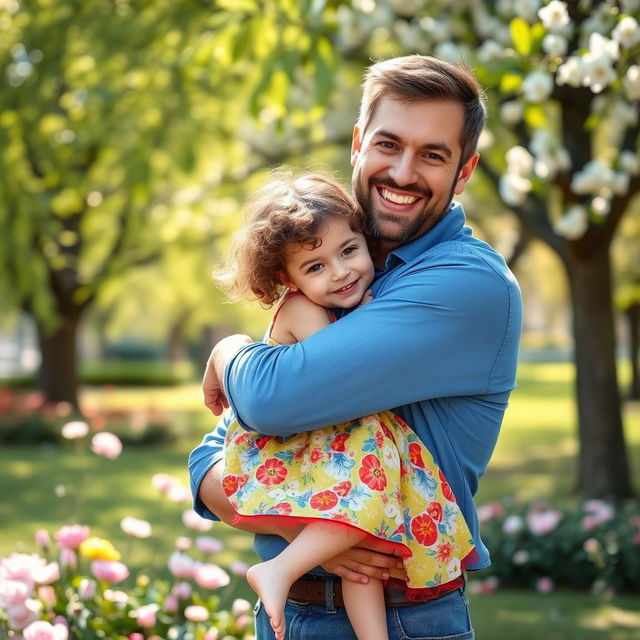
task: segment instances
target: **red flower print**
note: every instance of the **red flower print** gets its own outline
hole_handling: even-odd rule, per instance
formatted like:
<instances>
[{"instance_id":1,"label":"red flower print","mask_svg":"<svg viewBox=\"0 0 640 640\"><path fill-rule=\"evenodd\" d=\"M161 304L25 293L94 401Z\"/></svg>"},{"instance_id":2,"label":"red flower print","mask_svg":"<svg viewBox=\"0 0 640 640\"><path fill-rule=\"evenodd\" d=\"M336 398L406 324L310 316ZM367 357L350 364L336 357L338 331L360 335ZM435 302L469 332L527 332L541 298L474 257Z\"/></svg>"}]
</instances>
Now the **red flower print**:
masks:
<instances>
[{"instance_id":1,"label":"red flower print","mask_svg":"<svg viewBox=\"0 0 640 640\"><path fill-rule=\"evenodd\" d=\"M395 440L391 432L386 425L382 422L381 421L380 425L385 436L393 442L395 443Z\"/></svg>"},{"instance_id":2,"label":"red flower print","mask_svg":"<svg viewBox=\"0 0 640 640\"><path fill-rule=\"evenodd\" d=\"M325 511L330 509L336 505L338 501L337 495L332 490L326 490L313 495L309 504L314 509L321 511Z\"/></svg>"},{"instance_id":3,"label":"red flower print","mask_svg":"<svg viewBox=\"0 0 640 640\"><path fill-rule=\"evenodd\" d=\"M384 437L383 433L379 430L375 432L375 440L378 447L379 448L381 448L384 442Z\"/></svg>"},{"instance_id":4,"label":"red flower print","mask_svg":"<svg viewBox=\"0 0 640 640\"><path fill-rule=\"evenodd\" d=\"M346 514L342 513L333 514L331 520L335 522L341 522L349 524L353 524L351 520Z\"/></svg>"},{"instance_id":5,"label":"red flower print","mask_svg":"<svg viewBox=\"0 0 640 640\"><path fill-rule=\"evenodd\" d=\"M444 496L449 502L455 502L455 497L451 488L444 475L440 469L439 472L439 476L441 484L441 489Z\"/></svg>"},{"instance_id":6,"label":"red flower print","mask_svg":"<svg viewBox=\"0 0 640 640\"><path fill-rule=\"evenodd\" d=\"M239 481L238 476L232 475L228 475L223 478L222 485L224 491L227 496L230 496L236 492L238 488Z\"/></svg>"},{"instance_id":7,"label":"red flower print","mask_svg":"<svg viewBox=\"0 0 640 640\"><path fill-rule=\"evenodd\" d=\"M279 514L285 515L289 515L291 513L292 509L291 505L290 504L285 502L282 502L277 504L271 509Z\"/></svg>"},{"instance_id":8,"label":"red flower print","mask_svg":"<svg viewBox=\"0 0 640 640\"><path fill-rule=\"evenodd\" d=\"M423 462L422 457L421 447L416 443L409 443L409 456L412 464L424 470L425 466L424 460Z\"/></svg>"},{"instance_id":9,"label":"red flower print","mask_svg":"<svg viewBox=\"0 0 640 640\"><path fill-rule=\"evenodd\" d=\"M432 518L426 514L421 514L412 519L411 524L411 532L419 543L425 546L430 546L435 542L438 536L438 533L436 525Z\"/></svg>"},{"instance_id":10,"label":"red flower print","mask_svg":"<svg viewBox=\"0 0 640 640\"><path fill-rule=\"evenodd\" d=\"M324 456L324 450L319 447L315 447L310 453L310 461L313 463L317 463L323 460Z\"/></svg>"},{"instance_id":11,"label":"red flower print","mask_svg":"<svg viewBox=\"0 0 640 640\"><path fill-rule=\"evenodd\" d=\"M452 543L448 542L443 542L438 544L436 548L436 559L438 562L443 564L448 562L451 558L453 553L454 547Z\"/></svg>"},{"instance_id":12,"label":"red flower print","mask_svg":"<svg viewBox=\"0 0 640 640\"><path fill-rule=\"evenodd\" d=\"M260 483L270 486L279 484L283 482L288 472L283 462L276 458L269 458L256 470L256 477Z\"/></svg>"},{"instance_id":13,"label":"red flower print","mask_svg":"<svg viewBox=\"0 0 640 640\"><path fill-rule=\"evenodd\" d=\"M434 521L438 522L442 521L443 511L442 505L438 502L432 502L427 505L426 511L428 514Z\"/></svg>"},{"instance_id":14,"label":"red flower print","mask_svg":"<svg viewBox=\"0 0 640 640\"><path fill-rule=\"evenodd\" d=\"M351 481L343 481L333 487L333 491L339 496L344 497L351 491L352 485Z\"/></svg>"},{"instance_id":15,"label":"red flower print","mask_svg":"<svg viewBox=\"0 0 640 640\"><path fill-rule=\"evenodd\" d=\"M237 436L234 440L234 444L238 446L242 446L246 445L249 439L250 435L248 432L244 431L244 432Z\"/></svg>"},{"instance_id":16,"label":"red flower print","mask_svg":"<svg viewBox=\"0 0 640 640\"><path fill-rule=\"evenodd\" d=\"M256 447L260 450L262 450L266 444L270 441L274 439L274 436L260 436L262 437L258 437L255 441Z\"/></svg>"},{"instance_id":17,"label":"red flower print","mask_svg":"<svg viewBox=\"0 0 640 640\"><path fill-rule=\"evenodd\" d=\"M362 460L361 466L359 470L359 478L370 488L377 491L383 491L387 485L387 480L383 468L381 467L379 459L374 454L370 454L365 456Z\"/></svg>"},{"instance_id":18,"label":"red flower print","mask_svg":"<svg viewBox=\"0 0 640 640\"><path fill-rule=\"evenodd\" d=\"M346 450L345 441L350 437L350 433L341 433L336 436L330 445L331 449L337 452L343 452Z\"/></svg>"}]
</instances>

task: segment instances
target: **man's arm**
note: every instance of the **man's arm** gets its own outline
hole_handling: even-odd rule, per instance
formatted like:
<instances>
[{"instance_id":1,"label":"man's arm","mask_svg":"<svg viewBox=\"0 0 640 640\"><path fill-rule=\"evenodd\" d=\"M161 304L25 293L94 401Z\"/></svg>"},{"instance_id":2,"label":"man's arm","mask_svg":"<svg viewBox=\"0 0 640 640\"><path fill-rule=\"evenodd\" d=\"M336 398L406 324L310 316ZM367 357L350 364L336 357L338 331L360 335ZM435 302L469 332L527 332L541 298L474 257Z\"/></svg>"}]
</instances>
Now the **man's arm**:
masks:
<instances>
[{"instance_id":1,"label":"man's arm","mask_svg":"<svg viewBox=\"0 0 640 640\"><path fill-rule=\"evenodd\" d=\"M374 300L301 343L288 346L272 347L254 343L244 347L231 357L224 372L227 395L241 425L265 434L286 435L345 421L364 415L430 398L501 392L513 388L513 376L500 373L513 368L495 366L501 358L516 359L517 341L509 325L520 324L518 286L485 265L481 258L472 259L434 268L423 267L404 275L374 293Z\"/></svg>"}]
</instances>

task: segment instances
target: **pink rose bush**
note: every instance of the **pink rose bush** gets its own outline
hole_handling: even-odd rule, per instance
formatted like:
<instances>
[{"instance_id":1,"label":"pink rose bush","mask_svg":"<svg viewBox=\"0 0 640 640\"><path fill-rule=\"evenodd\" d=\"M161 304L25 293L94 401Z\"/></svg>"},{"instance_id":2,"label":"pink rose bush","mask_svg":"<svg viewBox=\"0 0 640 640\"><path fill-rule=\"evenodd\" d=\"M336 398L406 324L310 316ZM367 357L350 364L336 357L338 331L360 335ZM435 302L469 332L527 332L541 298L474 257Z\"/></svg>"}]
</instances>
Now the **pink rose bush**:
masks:
<instances>
[{"instance_id":1,"label":"pink rose bush","mask_svg":"<svg viewBox=\"0 0 640 640\"><path fill-rule=\"evenodd\" d=\"M215 538L201 535L209 523L198 516L192 517L183 514L175 520L176 542L173 549L166 549L166 560L158 564L156 577L134 572L128 563L127 554L135 553L135 545L155 545L151 522L128 515L121 520L122 540L113 543L82 523L67 524L52 532L40 528L33 537L37 552L15 552L0 558L0 637L18 640L99 640L165 640L169 638L219 638L246 640L253 638L252 621L248 616L245 601L234 600L232 594L241 578L239 571L232 574L216 562L216 555L224 551L223 544ZM156 474L151 482L163 498L171 502L185 502L190 490L176 479L165 474ZM121 454L121 441L105 431L92 436L93 453L112 459ZM63 437L88 444L84 423L66 423ZM162 519L161 525L166 528L168 523Z\"/></svg>"},{"instance_id":2,"label":"pink rose bush","mask_svg":"<svg viewBox=\"0 0 640 640\"><path fill-rule=\"evenodd\" d=\"M472 592L485 594L494 592L498 585L528 587L543 593L554 591L557 586L590 589L594 592L640 591L640 503L635 499L619 506L600 499L552 504L547 501L537 500L523 504L512 498L501 502L479 507L480 525L483 540L491 552L492 566L484 572L472 575L470 587Z\"/></svg>"}]
</instances>

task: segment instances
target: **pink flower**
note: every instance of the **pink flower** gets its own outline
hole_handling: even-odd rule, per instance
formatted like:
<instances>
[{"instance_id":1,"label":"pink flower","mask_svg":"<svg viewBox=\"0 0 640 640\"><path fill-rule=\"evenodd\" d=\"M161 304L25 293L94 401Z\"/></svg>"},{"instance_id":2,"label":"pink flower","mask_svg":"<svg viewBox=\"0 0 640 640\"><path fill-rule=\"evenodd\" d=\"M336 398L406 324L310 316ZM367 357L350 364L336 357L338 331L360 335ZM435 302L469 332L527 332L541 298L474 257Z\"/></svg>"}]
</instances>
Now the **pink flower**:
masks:
<instances>
[{"instance_id":1,"label":"pink flower","mask_svg":"<svg viewBox=\"0 0 640 640\"><path fill-rule=\"evenodd\" d=\"M57 600L55 590L51 585L43 585L38 588L37 593L39 599L48 607L52 607L56 604Z\"/></svg>"},{"instance_id":2,"label":"pink flower","mask_svg":"<svg viewBox=\"0 0 640 640\"><path fill-rule=\"evenodd\" d=\"M91 441L91 445L93 452L109 459L115 459L122 453L122 444L120 440L116 435L109 432L103 431L94 435Z\"/></svg>"},{"instance_id":3,"label":"pink flower","mask_svg":"<svg viewBox=\"0 0 640 640\"><path fill-rule=\"evenodd\" d=\"M208 536L198 536L195 541L195 545L198 550L204 553L210 554L214 554L219 552L223 549L223 545L221 541L215 538Z\"/></svg>"},{"instance_id":4,"label":"pink flower","mask_svg":"<svg viewBox=\"0 0 640 640\"><path fill-rule=\"evenodd\" d=\"M37 621L32 623L23 630L23 634L24 640L68 640L68 630L66 626L61 624L57 624L53 625L45 621Z\"/></svg>"},{"instance_id":5,"label":"pink flower","mask_svg":"<svg viewBox=\"0 0 640 640\"><path fill-rule=\"evenodd\" d=\"M529 559L529 552L525 550L518 550L513 554L512 559L514 565L519 566L523 565L527 563Z\"/></svg>"},{"instance_id":6,"label":"pink flower","mask_svg":"<svg viewBox=\"0 0 640 640\"><path fill-rule=\"evenodd\" d=\"M556 528L563 517L563 515L560 511L553 509L546 509L542 510L529 512L526 517L527 522L530 532L534 535L539 536L548 534Z\"/></svg>"},{"instance_id":7,"label":"pink flower","mask_svg":"<svg viewBox=\"0 0 640 640\"><path fill-rule=\"evenodd\" d=\"M236 619L235 624L236 628L241 631L247 628L251 620L251 618L246 614L242 614Z\"/></svg>"},{"instance_id":8,"label":"pink flower","mask_svg":"<svg viewBox=\"0 0 640 640\"><path fill-rule=\"evenodd\" d=\"M92 600L96 593L96 581L86 578L82 578L78 586L78 594L81 600Z\"/></svg>"},{"instance_id":9,"label":"pink flower","mask_svg":"<svg viewBox=\"0 0 640 640\"><path fill-rule=\"evenodd\" d=\"M178 610L179 604L178 598L174 595L170 594L166 596L162 607L165 612L170 613L174 613Z\"/></svg>"},{"instance_id":10,"label":"pink flower","mask_svg":"<svg viewBox=\"0 0 640 640\"><path fill-rule=\"evenodd\" d=\"M140 633L135 632L130 634L129 633L128 640L145 640L144 637L144 635Z\"/></svg>"},{"instance_id":11,"label":"pink flower","mask_svg":"<svg viewBox=\"0 0 640 640\"><path fill-rule=\"evenodd\" d=\"M156 614L160 606L154 603L141 606L131 612L131 616L136 618L139 625L143 627L153 627L156 623Z\"/></svg>"},{"instance_id":12,"label":"pink flower","mask_svg":"<svg viewBox=\"0 0 640 640\"><path fill-rule=\"evenodd\" d=\"M89 526L77 525L68 525L63 527L53 535L60 546L67 549L77 549L83 541L89 537Z\"/></svg>"},{"instance_id":13,"label":"pink flower","mask_svg":"<svg viewBox=\"0 0 640 640\"><path fill-rule=\"evenodd\" d=\"M121 520L120 525L122 530L126 533L137 538L147 538L151 536L152 532L150 523L147 521L128 516Z\"/></svg>"},{"instance_id":14,"label":"pink flower","mask_svg":"<svg viewBox=\"0 0 640 640\"><path fill-rule=\"evenodd\" d=\"M39 619L43 607L40 601L33 599L27 599L24 603L14 606L8 607L6 610L9 626L10 628L18 630L23 629Z\"/></svg>"},{"instance_id":15,"label":"pink flower","mask_svg":"<svg viewBox=\"0 0 640 640\"><path fill-rule=\"evenodd\" d=\"M542 577L537 580L536 584L536 588L538 592L543 593L551 593L554 589L554 583L552 579L548 577Z\"/></svg>"},{"instance_id":16,"label":"pink flower","mask_svg":"<svg viewBox=\"0 0 640 640\"><path fill-rule=\"evenodd\" d=\"M0 606L6 608L14 606L23 605L24 603L31 594L32 586L22 581L1 578L0 581Z\"/></svg>"},{"instance_id":17,"label":"pink flower","mask_svg":"<svg viewBox=\"0 0 640 640\"><path fill-rule=\"evenodd\" d=\"M193 588L190 583L184 582L175 583L171 591L171 595L173 595L180 600L186 600L192 595Z\"/></svg>"},{"instance_id":18,"label":"pink flower","mask_svg":"<svg viewBox=\"0 0 640 640\"><path fill-rule=\"evenodd\" d=\"M177 550L183 551L190 548L192 546L192 542L190 538L186 536L180 536L176 539L175 546Z\"/></svg>"},{"instance_id":19,"label":"pink flower","mask_svg":"<svg viewBox=\"0 0 640 640\"><path fill-rule=\"evenodd\" d=\"M157 473L152 476L151 483L154 488L159 491L163 493L167 493L174 485L178 484L178 480L172 476L168 474L162 473Z\"/></svg>"},{"instance_id":20,"label":"pink flower","mask_svg":"<svg viewBox=\"0 0 640 640\"><path fill-rule=\"evenodd\" d=\"M126 579L129 574L128 568L122 563L117 561L103 560L96 560L91 563L91 573L99 580L103 580L111 584L120 582Z\"/></svg>"},{"instance_id":21,"label":"pink flower","mask_svg":"<svg viewBox=\"0 0 640 640\"><path fill-rule=\"evenodd\" d=\"M49 533L46 529L38 529L35 534L35 542L37 546L44 550L48 549L51 545L51 539Z\"/></svg>"},{"instance_id":22,"label":"pink flower","mask_svg":"<svg viewBox=\"0 0 640 640\"><path fill-rule=\"evenodd\" d=\"M168 567L172 575L177 578L186 579L192 578L194 573L195 565L196 564L194 560L186 554L178 552L173 552L169 558Z\"/></svg>"},{"instance_id":23,"label":"pink flower","mask_svg":"<svg viewBox=\"0 0 640 640\"><path fill-rule=\"evenodd\" d=\"M249 565L242 561L233 561L229 567L232 574L239 577L243 577L246 575Z\"/></svg>"},{"instance_id":24,"label":"pink flower","mask_svg":"<svg viewBox=\"0 0 640 640\"><path fill-rule=\"evenodd\" d=\"M187 619L193 622L203 622L209 619L209 612L205 607L196 605L192 605L185 608L184 614Z\"/></svg>"},{"instance_id":25,"label":"pink flower","mask_svg":"<svg viewBox=\"0 0 640 640\"><path fill-rule=\"evenodd\" d=\"M60 579L60 570L57 562L53 562L39 568L34 572L33 576L36 582L40 584L51 584Z\"/></svg>"},{"instance_id":26,"label":"pink flower","mask_svg":"<svg viewBox=\"0 0 640 640\"><path fill-rule=\"evenodd\" d=\"M83 421L74 421L66 423L61 430L61 434L64 438L69 440L82 438L87 435L89 431L89 427L87 423Z\"/></svg>"},{"instance_id":27,"label":"pink flower","mask_svg":"<svg viewBox=\"0 0 640 640\"><path fill-rule=\"evenodd\" d=\"M583 549L588 553L594 553L598 551L600 547L600 544L598 540L594 538L590 538L585 540L583 544Z\"/></svg>"},{"instance_id":28,"label":"pink flower","mask_svg":"<svg viewBox=\"0 0 640 640\"><path fill-rule=\"evenodd\" d=\"M189 488L183 485L179 484L174 484L169 490L167 494L167 498L172 502L177 503L191 503L192 499L191 492Z\"/></svg>"},{"instance_id":29,"label":"pink flower","mask_svg":"<svg viewBox=\"0 0 640 640\"><path fill-rule=\"evenodd\" d=\"M214 521L205 519L200 516L194 511L190 509L183 511L182 518L183 524L189 528L195 530L204 532L212 528Z\"/></svg>"},{"instance_id":30,"label":"pink flower","mask_svg":"<svg viewBox=\"0 0 640 640\"><path fill-rule=\"evenodd\" d=\"M231 611L234 616L238 616L249 613L251 610L251 603L245 599L237 598L232 603Z\"/></svg>"},{"instance_id":31,"label":"pink flower","mask_svg":"<svg viewBox=\"0 0 640 640\"><path fill-rule=\"evenodd\" d=\"M222 568L215 564L208 564L205 563L197 565L194 572L194 581L200 586L207 589L215 589L229 584L230 580L229 576Z\"/></svg>"},{"instance_id":32,"label":"pink flower","mask_svg":"<svg viewBox=\"0 0 640 640\"><path fill-rule=\"evenodd\" d=\"M59 560L60 564L63 568L68 568L75 569L77 566L77 556L76 552L72 549L68 548L62 548L60 552L60 556Z\"/></svg>"},{"instance_id":33,"label":"pink flower","mask_svg":"<svg viewBox=\"0 0 640 640\"><path fill-rule=\"evenodd\" d=\"M203 640L219 640L219 631L215 627L211 627L205 634L202 639Z\"/></svg>"},{"instance_id":34,"label":"pink flower","mask_svg":"<svg viewBox=\"0 0 640 640\"><path fill-rule=\"evenodd\" d=\"M35 575L39 569L45 566L46 561L37 554L26 554L14 552L7 557L0 560L0 577L4 579L21 581L32 587L35 581Z\"/></svg>"}]
</instances>

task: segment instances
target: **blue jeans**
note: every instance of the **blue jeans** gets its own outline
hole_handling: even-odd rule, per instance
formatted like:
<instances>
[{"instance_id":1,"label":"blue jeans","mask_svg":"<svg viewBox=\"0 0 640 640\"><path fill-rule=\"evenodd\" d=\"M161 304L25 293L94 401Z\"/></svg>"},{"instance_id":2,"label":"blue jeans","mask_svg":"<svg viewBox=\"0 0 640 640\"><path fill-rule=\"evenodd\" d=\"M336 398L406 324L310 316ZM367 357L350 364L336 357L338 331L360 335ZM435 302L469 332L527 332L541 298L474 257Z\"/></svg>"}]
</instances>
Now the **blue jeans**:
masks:
<instances>
[{"instance_id":1,"label":"blue jeans","mask_svg":"<svg viewBox=\"0 0 640 640\"><path fill-rule=\"evenodd\" d=\"M468 602L461 588L439 598L418 604L387 609L387 625L390 640L473 640L475 636L471 625L468 608ZM286 626L286 640L356 640L344 608L334 608L325 605L303 604L288 601L285 608ZM258 600L255 610L256 618L256 640L275 640L266 612Z\"/></svg>"}]
</instances>

